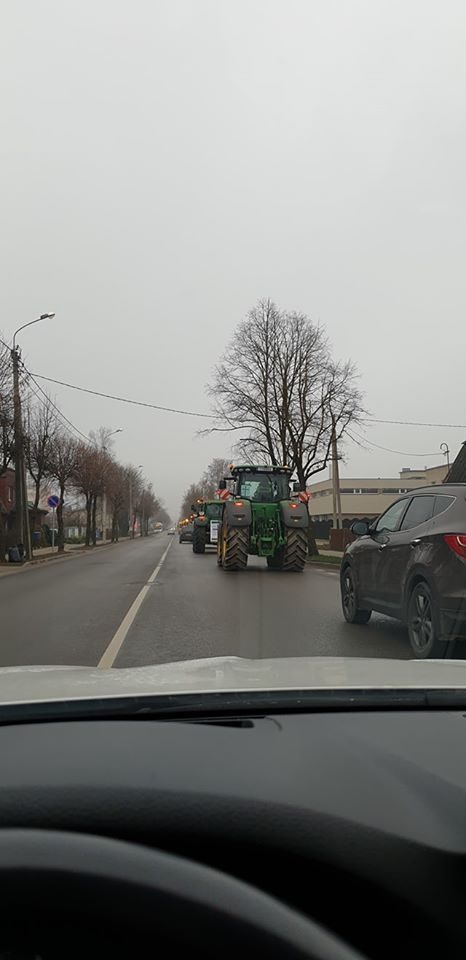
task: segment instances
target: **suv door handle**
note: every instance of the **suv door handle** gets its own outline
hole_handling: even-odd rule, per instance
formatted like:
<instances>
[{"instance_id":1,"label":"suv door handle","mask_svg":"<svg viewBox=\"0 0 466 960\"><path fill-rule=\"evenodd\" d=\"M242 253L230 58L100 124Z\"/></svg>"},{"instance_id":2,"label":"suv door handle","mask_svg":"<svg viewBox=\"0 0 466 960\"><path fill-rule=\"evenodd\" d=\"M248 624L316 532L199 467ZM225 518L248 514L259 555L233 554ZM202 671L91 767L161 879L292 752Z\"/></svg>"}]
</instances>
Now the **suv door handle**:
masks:
<instances>
[{"instance_id":1,"label":"suv door handle","mask_svg":"<svg viewBox=\"0 0 466 960\"><path fill-rule=\"evenodd\" d=\"M417 538L413 540L412 539L410 546L413 548L418 545L422 542L422 540L421 538Z\"/></svg>"}]
</instances>

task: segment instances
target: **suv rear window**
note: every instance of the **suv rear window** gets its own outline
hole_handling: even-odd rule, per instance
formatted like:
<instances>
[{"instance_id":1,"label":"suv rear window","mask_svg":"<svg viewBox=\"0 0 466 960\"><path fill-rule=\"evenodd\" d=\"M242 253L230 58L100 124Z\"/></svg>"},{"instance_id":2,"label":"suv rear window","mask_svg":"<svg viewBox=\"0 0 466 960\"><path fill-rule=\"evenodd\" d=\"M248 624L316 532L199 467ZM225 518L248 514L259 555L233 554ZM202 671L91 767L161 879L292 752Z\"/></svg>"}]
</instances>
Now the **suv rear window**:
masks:
<instances>
[{"instance_id":1,"label":"suv rear window","mask_svg":"<svg viewBox=\"0 0 466 960\"><path fill-rule=\"evenodd\" d=\"M443 495L435 496L435 503L434 507L433 516L436 516L444 512L454 501L455 497Z\"/></svg>"},{"instance_id":2,"label":"suv rear window","mask_svg":"<svg viewBox=\"0 0 466 960\"><path fill-rule=\"evenodd\" d=\"M431 519L433 515L435 496L424 495L426 496L415 496L411 502L407 510L400 528L402 530L408 530L417 526Z\"/></svg>"}]
</instances>

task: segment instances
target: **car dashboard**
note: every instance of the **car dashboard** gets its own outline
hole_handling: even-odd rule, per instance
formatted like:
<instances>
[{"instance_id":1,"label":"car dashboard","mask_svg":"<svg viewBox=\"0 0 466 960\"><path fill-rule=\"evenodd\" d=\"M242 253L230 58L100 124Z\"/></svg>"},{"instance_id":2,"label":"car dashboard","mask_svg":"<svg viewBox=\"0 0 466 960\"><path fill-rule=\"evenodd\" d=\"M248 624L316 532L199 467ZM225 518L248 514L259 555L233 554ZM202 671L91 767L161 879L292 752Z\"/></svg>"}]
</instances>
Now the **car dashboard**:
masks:
<instances>
[{"instance_id":1,"label":"car dashboard","mask_svg":"<svg viewBox=\"0 0 466 960\"><path fill-rule=\"evenodd\" d=\"M6 828L60 831L119 839L186 857L240 879L320 923L370 958L464 956L466 937L464 907L466 852L466 714L446 709L317 712L186 720L127 719L67 721L7 724L0 727L0 832Z\"/></svg>"}]
</instances>

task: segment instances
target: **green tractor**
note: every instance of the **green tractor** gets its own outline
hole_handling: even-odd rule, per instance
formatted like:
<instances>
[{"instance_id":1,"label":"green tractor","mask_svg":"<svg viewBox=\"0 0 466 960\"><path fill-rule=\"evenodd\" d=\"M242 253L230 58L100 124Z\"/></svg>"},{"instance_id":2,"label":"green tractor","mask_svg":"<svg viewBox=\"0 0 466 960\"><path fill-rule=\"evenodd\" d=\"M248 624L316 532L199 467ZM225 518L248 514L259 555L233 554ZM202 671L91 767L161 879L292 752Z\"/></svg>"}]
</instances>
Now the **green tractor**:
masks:
<instances>
[{"instance_id":1,"label":"green tractor","mask_svg":"<svg viewBox=\"0 0 466 960\"><path fill-rule=\"evenodd\" d=\"M223 505L222 501L216 500L210 501L197 501L197 503L192 505L192 510L196 515L193 521L193 533L192 544L193 552L197 554L204 554L206 545L217 545L218 537L218 531L223 510Z\"/></svg>"},{"instance_id":2,"label":"green tractor","mask_svg":"<svg viewBox=\"0 0 466 960\"><path fill-rule=\"evenodd\" d=\"M309 515L306 503L291 498L291 478L292 470L288 467L247 465L231 467L231 478L225 478L219 482L220 494L229 498L224 500L220 526L218 534L217 555L218 564L226 571L238 571L246 568L249 555L265 557L269 568L281 571L298 572L304 569L308 546ZM300 486L295 481L292 492L300 492ZM226 492L230 483L230 497Z\"/></svg>"}]
</instances>

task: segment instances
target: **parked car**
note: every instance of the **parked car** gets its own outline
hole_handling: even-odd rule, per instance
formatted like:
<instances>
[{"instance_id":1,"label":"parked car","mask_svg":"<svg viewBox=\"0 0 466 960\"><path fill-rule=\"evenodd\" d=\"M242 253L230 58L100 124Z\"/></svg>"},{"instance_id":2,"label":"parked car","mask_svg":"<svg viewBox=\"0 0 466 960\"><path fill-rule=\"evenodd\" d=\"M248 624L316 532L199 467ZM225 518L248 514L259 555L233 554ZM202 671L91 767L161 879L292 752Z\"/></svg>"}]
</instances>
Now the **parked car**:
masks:
<instances>
[{"instance_id":1,"label":"parked car","mask_svg":"<svg viewBox=\"0 0 466 960\"><path fill-rule=\"evenodd\" d=\"M190 524L185 524L180 527L179 534L179 543L186 542L192 542L193 538L193 533L194 527L192 523L188 523Z\"/></svg>"},{"instance_id":2,"label":"parked car","mask_svg":"<svg viewBox=\"0 0 466 960\"><path fill-rule=\"evenodd\" d=\"M392 616L407 624L411 649L416 658L449 656L451 652L449 640L466 639L466 484L445 484L440 488L420 488L398 499L372 524L360 520L353 523L352 530L359 538L346 548L341 564L341 595L344 618L350 623L367 624L373 611Z\"/></svg>"},{"instance_id":3,"label":"parked car","mask_svg":"<svg viewBox=\"0 0 466 960\"><path fill-rule=\"evenodd\" d=\"M171 527L167 530L167 534L168 536L172 536L175 535L176 531L176 529L173 525L173 527Z\"/></svg>"}]
</instances>

